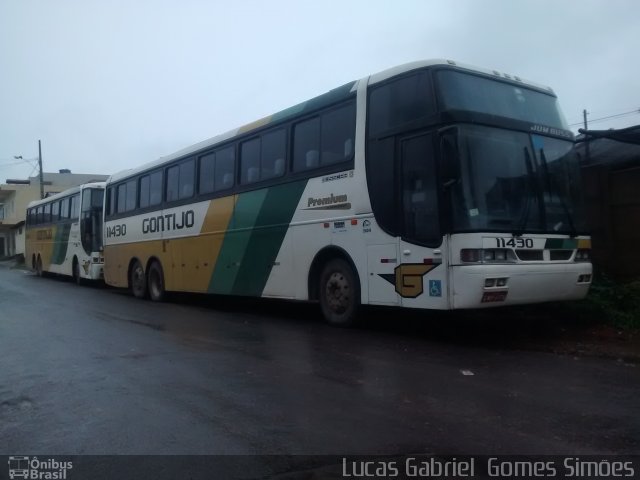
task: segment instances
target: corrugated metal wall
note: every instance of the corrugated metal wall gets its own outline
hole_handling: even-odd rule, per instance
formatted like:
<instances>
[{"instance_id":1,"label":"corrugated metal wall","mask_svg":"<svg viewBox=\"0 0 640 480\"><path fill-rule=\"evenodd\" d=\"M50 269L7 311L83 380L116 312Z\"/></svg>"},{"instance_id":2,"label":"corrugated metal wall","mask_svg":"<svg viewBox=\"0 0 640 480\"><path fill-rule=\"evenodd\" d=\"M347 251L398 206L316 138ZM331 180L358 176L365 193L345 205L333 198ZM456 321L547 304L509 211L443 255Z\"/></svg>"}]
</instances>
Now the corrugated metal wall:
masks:
<instances>
[{"instance_id":1,"label":"corrugated metal wall","mask_svg":"<svg viewBox=\"0 0 640 480\"><path fill-rule=\"evenodd\" d=\"M619 277L640 277L640 158L638 166L620 167L604 164L585 166L582 171L585 190L585 200L591 229L593 250L592 254L594 266L597 270Z\"/></svg>"}]
</instances>

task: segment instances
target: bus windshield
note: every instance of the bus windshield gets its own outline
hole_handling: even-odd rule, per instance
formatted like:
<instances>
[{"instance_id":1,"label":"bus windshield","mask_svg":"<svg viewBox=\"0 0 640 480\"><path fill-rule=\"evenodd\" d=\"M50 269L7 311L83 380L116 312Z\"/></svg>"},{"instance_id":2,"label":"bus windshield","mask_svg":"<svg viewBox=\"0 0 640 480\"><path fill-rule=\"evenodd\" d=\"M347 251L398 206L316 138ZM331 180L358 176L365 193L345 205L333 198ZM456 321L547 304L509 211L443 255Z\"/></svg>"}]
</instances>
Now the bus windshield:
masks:
<instances>
[{"instance_id":1,"label":"bus windshield","mask_svg":"<svg viewBox=\"0 0 640 480\"><path fill-rule=\"evenodd\" d=\"M100 251L102 248L102 233L103 215L104 189L92 188L88 188L83 190L81 226L81 235L83 248L87 254Z\"/></svg>"},{"instance_id":2,"label":"bus windshield","mask_svg":"<svg viewBox=\"0 0 640 480\"><path fill-rule=\"evenodd\" d=\"M452 226L454 231L497 231L510 232L516 235L529 232L560 233L574 235L585 230L585 214L581 207L579 165L571 141L476 125L460 125L458 129L458 149L459 181L451 187L452 215Z\"/></svg>"},{"instance_id":3,"label":"bus windshield","mask_svg":"<svg viewBox=\"0 0 640 480\"><path fill-rule=\"evenodd\" d=\"M555 96L513 84L451 70L442 70L437 72L438 91L441 104L440 109L444 111L451 110L461 110L489 114L565 130L569 128L559 107Z\"/></svg>"}]
</instances>

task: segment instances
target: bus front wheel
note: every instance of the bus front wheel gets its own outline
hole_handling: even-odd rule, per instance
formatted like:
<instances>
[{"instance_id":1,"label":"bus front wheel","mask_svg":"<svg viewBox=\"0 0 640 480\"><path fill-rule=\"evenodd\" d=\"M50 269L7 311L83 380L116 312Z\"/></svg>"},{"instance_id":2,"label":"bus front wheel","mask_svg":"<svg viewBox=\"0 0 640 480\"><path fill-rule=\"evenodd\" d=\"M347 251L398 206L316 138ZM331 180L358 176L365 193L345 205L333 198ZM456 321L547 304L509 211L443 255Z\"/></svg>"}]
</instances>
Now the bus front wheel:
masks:
<instances>
[{"instance_id":1,"label":"bus front wheel","mask_svg":"<svg viewBox=\"0 0 640 480\"><path fill-rule=\"evenodd\" d=\"M83 284L83 280L81 276L80 275L80 269L78 259L74 258L72 269L72 276L74 280L77 285L81 285Z\"/></svg>"},{"instance_id":2,"label":"bus front wheel","mask_svg":"<svg viewBox=\"0 0 640 480\"><path fill-rule=\"evenodd\" d=\"M320 305L323 314L328 323L336 326L347 327L355 325L360 302L359 286L356 274L350 264L342 259L337 258L328 262L323 269L320 277L319 294Z\"/></svg>"},{"instance_id":3,"label":"bus front wheel","mask_svg":"<svg viewBox=\"0 0 640 480\"><path fill-rule=\"evenodd\" d=\"M141 263L137 259L130 270L130 284L131 290L133 294L136 298L145 298L147 293L147 286L145 273Z\"/></svg>"},{"instance_id":4,"label":"bus front wheel","mask_svg":"<svg viewBox=\"0 0 640 480\"><path fill-rule=\"evenodd\" d=\"M154 301L159 302L164 300L165 294L163 271L161 266L156 260L150 264L148 275L148 280L149 292L151 300Z\"/></svg>"}]
</instances>

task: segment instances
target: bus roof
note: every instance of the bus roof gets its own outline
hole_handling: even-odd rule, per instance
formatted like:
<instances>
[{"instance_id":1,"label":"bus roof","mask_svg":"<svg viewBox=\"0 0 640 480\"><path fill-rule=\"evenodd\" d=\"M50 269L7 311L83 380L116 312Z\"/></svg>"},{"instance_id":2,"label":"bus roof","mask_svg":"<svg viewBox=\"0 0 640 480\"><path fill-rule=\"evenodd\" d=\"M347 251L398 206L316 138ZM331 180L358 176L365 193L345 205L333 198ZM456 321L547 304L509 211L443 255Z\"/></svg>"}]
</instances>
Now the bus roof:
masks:
<instances>
[{"instance_id":1,"label":"bus roof","mask_svg":"<svg viewBox=\"0 0 640 480\"><path fill-rule=\"evenodd\" d=\"M72 187L68 189L45 198L40 200L31 201L27 206L27 208L37 207L37 206L48 203L48 202L57 200L76 193L80 192L81 189L86 188L105 188L107 182L92 182Z\"/></svg>"},{"instance_id":2,"label":"bus roof","mask_svg":"<svg viewBox=\"0 0 640 480\"><path fill-rule=\"evenodd\" d=\"M471 72L484 74L499 79L518 83L524 86L544 91L550 94L555 95L553 91L550 87L526 80L518 76L494 70L483 68L446 59L433 59L413 62L394 67L372 75L369 78L368 84L371 85L381 82L393 77L418 69L439 65L455 67L458 69L467 70Z\"/></svg>"},{"instance_id":3,"label":"bus roof","mask_svg":"<svg viewBox=\"0 0 640 480\"><path fill-rule=\"evenodd\" d=\"M445 59L434 59L412 62L391 68L356 81L350 82L326 93L274 114L248 124L241 127L213 137L180 150L174 153L144 164L139 167L118 172L114 174L108 179L107 183L117 182L163 165L177 159L199 152L256 129L274 123L336 103L351 96L362 82L372 85L411 71L432 66L442 65L487 75L506 81L516 82L520 84L554 94L552 88L524 80L519 77L503 73L493 70L485 69Z\"/></svg>"}]
</instances>

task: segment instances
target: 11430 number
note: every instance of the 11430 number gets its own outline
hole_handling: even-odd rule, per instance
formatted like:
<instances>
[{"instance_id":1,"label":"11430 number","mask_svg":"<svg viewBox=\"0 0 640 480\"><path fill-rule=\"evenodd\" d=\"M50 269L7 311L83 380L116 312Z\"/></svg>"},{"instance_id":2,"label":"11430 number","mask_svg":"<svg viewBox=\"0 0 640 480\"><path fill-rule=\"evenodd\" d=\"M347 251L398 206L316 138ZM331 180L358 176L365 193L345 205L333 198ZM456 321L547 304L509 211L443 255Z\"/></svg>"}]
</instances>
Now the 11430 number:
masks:
<instances>
[{"instance_id":1,"label":"11430 number","mask_svg":"<svg viewBox=\"0 0 640 480\"><path fill-rule=\"evenodd\" d=\"M504 238L496 238L497 246L499 248L505 248L509 247L516 248L534 248L534 244L533 239L529 238L517 238L513 237L508 239Z\"/></svg>"}]
</instances>

